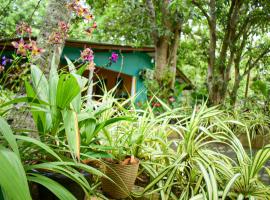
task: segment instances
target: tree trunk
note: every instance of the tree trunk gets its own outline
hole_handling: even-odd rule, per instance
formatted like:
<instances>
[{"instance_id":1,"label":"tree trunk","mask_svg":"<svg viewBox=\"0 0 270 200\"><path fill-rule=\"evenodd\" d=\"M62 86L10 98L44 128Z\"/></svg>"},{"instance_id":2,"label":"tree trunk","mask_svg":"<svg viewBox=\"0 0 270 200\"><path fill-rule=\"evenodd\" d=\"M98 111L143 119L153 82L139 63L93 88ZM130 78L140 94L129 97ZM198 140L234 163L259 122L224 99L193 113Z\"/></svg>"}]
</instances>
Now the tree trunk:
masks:
<instances>
[{"instance_id":1,"label":"tree trunk","mask_svg":"<svg viewBox=\"0 0 270 200\"><path fill-rule=\"evenodd\" d=\"M242 3L236 1L232 1L228 15L228 20L227 25L225 30L226 30L222 43L220 52L218 56L216 54L217 49L216 46L217 42L216 27L216 0L210 0L209 5L209 16L205 11L202 6L194 1L195 3L203 13L206 17L208 21L210 38L209 52L208 63L208 72L207 76L209 96L209 100L210 104L214 104L215 105L223 103L225 99L227 93L227 89L228 83L230 79L230 70L235 52L231 51L230 59L228 59L228 52L233 43L232 43L235 37L236 28L238 20L238 16Z\"/></svg>"},{"instance_id":2,"label":"tree trunk","mask_svg":"<svg viewBox=\"0 0 270 200\"><path fill-rule=\"evenodd\" d=\"M169 88L174 89L176 73L177 61L178 56L177 53L179 47L180 35L180 29L178 28L177 27L173 33L174 33L173 39L166 36L163 36L159 38L155 47L156 50L155 55L156 64L155 73L155 77L157 81L161 84L169 84L165 86L167 87L171 87Z\"/></svg>"},{"instance_id":3,"label":"tree trunk","mask_svg":"<svg viewBox=\"0 0 270 200\"><path fill-rule=\"evenodd\" d=\"M177 52L179 47L179 43L181 34L181 28L176 28L174 32L174 37L171 43L171 46L169 54L169 62L170 72L172 77L171 78L171 88L174 88L175 84L176 73L177 61L178 56Z\"/></svg>"},{"instance_id":4,"label":"tree trunk","mask_svg":"<svg viewBox=\"0 0 270 200\"><path fill-rule=\"evenodd\" d=\"M245 94L245 98L247 98L248 94L249 85L250 81L250 70L247 75L246 83Z\"/></svg>"},{"instance_id":5,"label":"tree trunk","mask_svg":"<svg viewBox=\"0 0 270 200\"><path fill-rule=\"evenodd\" d=\"M212 105L217 105L223 103L225 99L226 93L224 93L224 85L225 83L223 78L221 77L223 76L217 76L213 78L208 82L209 98L209 103Z\"/></svg>"},{"instance_id":6,"label":"tree trunk","mask_svg":"<svg viewBox=\"0 0 270 200\"><path fill-rule=\"evenodd\" d=\"M155 68L155 77L157 81L163 81L164 79L167 75L168 70L167 67L168 63L167 62L168 57L169 39L170 38L166 37L162 36L164 37L159 38L155 46L155 59L156 63Z\"/></svg>"},{"instance_id":7,"label":"tree trunk","mask_svg":"<svg viewBox=\"0 0 270 200\"><path fill-rule=\"evenodd\" d=\"M42 24L42 27L40 32L37 38L37 42L38 46L46 50L46 51L39 56L35 62L38 66L39 65L44 72L46 76L49 74L50 67L53 54L55 54L55 64L58 65L60 61L60 59L64 45L64 43L55 45L49 42L49 38L53 32L55 32L58 28L58 24L61 20L62 21L68 24L70 20L71 16L71 11L67 9L67 4L70 0L50 0L50 1L47 8L46 15L46 16Z\"/></svg>"},{"instance_id":8,"label":"tree trunk","mask_svg":"<svg viewBox=\"0 0 270 200\"><path fill-rule=\"evenodd\" d=\"M174 90L176 72L177 60L177 51L179 47L180 34L181 30L182 21L181 17L179 17L178 13L170 13L169 8L168 10L169 5L169 1L163 1L165 0L160 1L146 0L146 5L148 9L150 17L152 21L152 30L151 34L155 45L155 78L161 87ZM161 23L164 30L172 32L171 36L165 33L160 34L158 30L159 23ZM161 12L161 22L158 22L156 15L156 10L157 6Z\"/></svg>"},{"instance_id":9,"label":"tree trunk","mask_svg":"<svg viewBox=\"0 0 270 200\"><path fill-rule=\"evenodd\" d=\"M237 99L237 95L240 85L241 79L239 76L235 81L233 87L230 98L230 102L232 106L235 106Z\"/></svg>"}]
</instances>

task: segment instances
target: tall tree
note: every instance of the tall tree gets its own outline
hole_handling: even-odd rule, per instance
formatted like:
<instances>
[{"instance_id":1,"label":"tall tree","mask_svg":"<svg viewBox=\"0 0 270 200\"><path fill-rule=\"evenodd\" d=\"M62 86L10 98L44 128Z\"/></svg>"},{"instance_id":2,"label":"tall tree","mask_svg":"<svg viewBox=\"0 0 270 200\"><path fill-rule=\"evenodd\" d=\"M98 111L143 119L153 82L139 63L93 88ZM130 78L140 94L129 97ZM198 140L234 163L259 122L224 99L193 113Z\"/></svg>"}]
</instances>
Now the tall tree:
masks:
<instances>
[{"instance_id":1,"label":"tall tree","mask_svg":"<svg viewBox=\"0 0 270 200\"><path fill-rule=\"evenodd\" d=\"M64 40L59 41L59 43L56 43L52 42L52 34L56 33L58 31L62 31L60 30L59 29L59 23L62 22L64 26L64 24L68 24L71 18L71 10L67 8L67 4L71 1L67 0L50 0L48 4L46 13L42 25L42 29L41 27L40 32L37 38L37 42L39 46L40 47L46 50L45 52L41 54L35 62L41 67L46 75L49 74L50 67L50 63L52 59L53 54L55 54L55 61L57 65L59 64L61 55L64 45Z\"/></svg>"},{"instance_id":2,"label":"tall tree","mask_svg":"<svg viewBox=\"0 0 270 200\"><path fill-rule=\"evenodd\" d=\"M151 33L153 40L155 48L155 58L156 62L155 69L155 74L156 80L163 84L165 79L166 81L170 76L169 83L172 89L174 86L176 70L177 60L177 55L178 57L177 51L179 47L180 35L182 30L183 20L183 13L178 9L173 9L170 4L170 1L166 0L159 1L151 0L146 0L146 4L148 9L149 16L151 20L151 29L152 29Z\"/></svg>"},{"instance_id":3,"label":"tall tree","mask_svg":"<svg viewBox=\"0 0 270 200\"><path fill-rule=\"evenodd\" d=\"M93 2L94 8L95 11L105 13L106 14L97 19L99 30L97 31L103 39L123 44L140 45L146 45L150 44L154 45L156 50L155 57L156 64L155 73L155 78L161 87L174 87L174 82L176 70L178 51L180 40L180 35L182 30L184 19L184 8L181 0L176 1L162 0L140 0L136 1L130 0L108 0L107 3Z\"/></svg>"},{"instance_id":4,"label":"tall tree","mask_svg":"<svg viewBox=\"0 0 270 200\"><path fill-rule=\"evenodd\" d=\"M224 102L228 89L228 85L231 75L231 68L233 63L238 64L237 58L241 60L241 54L237 53L237 48L244 49L246 48L246 41L249 35L248 33L250 26L250 22L257 25L262 20L267 20L269 17L268 11L269 7L269 1L261 0L232 0L228 1L222 0L192 0L192 2L200 11L207 21L209 30L209 40L208 63L208 74L207 79L210 103L215 104L219 104ZM236 76L237 78L238 68L236 65ZM254 18L254 16L259 16L261 17Z\"/></svg>"}]
</instances>

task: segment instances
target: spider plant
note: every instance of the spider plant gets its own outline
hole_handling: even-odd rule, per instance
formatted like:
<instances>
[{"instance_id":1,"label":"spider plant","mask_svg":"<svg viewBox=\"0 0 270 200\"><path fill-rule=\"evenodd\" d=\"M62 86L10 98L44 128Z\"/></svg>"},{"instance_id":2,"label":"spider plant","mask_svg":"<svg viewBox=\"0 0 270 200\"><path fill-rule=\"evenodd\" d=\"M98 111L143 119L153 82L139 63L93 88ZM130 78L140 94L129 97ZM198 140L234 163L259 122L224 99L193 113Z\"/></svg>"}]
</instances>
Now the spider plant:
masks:
<instances>
[{"instance_id":1,"label":"spider plant","mask_svg":"<svg viewBox=\"0 0 270 200\"><path fill-rule=\"evenodd\" d=\"M155 191L160 191L161 199L187 199L200 193L204 178L201 168L201 166L206 168L216 160L221 160L225 163L230 163L231 159L227 157L227 156L210 149L209 146L213 143L223 143L227 144L230 138L231 132L228 132L228 128L220 119L223 113L215 107L207 108L206 104L204 104L199 107L196 106L191 114L183 118L178 119L177 128L176 130L182 140L176 141L178 146L175 153L171 151L160 155L160 159L156 163L155 161L149 162L144 165L151 177L151 182L145 189L144 194L149 194Z\"/></svg>"},{"instance_id":2,"label":"spider plant","mask_svg":"<svg viewBox=\"0 0 270 200\"><path fill-rule=\"evenodd\" d=\"M260 179L259 173L263 169L266 162L270 157L270 144L261 149L253 156L252 154L248 155L245 151L242 151L236 148L237 161L233 168L229 168L223 171L223 175L228 179L226 180L231 180L235 174L240 174L239 178L236 179L231 189L230 196L233 200L234 198L241 199L270 199L270 187L264 184Z\"/></svg>"}]
</instances>

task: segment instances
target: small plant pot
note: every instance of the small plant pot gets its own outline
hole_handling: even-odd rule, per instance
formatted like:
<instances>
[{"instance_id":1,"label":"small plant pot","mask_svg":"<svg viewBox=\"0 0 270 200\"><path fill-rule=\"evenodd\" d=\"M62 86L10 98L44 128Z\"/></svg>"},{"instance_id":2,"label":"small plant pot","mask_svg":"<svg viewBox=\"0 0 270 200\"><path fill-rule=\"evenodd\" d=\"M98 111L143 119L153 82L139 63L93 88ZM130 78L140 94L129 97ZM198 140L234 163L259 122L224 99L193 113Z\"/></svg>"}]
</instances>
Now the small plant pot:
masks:
<instances>
[{"instance_id":1,"label":"small plant pot","mask_svg":"<svg viewBox=\"0 0 270 200\"><path fill-rule=\"evenodd\" d=\"M138 159L136 164L127 164L129 165L118 164L107 162L105 162L105 174L111 179L103 178L101 179L102 185L102 190L105 194L114 199L123 199L128 197L134 185L137 176L139 165L139 161Z\"/></svg>"},{"instance_id":2,"label":"small plant pot","mask_svg":"<svg viewBox=\"0 0 270 200\"><path fill-rule=\"evenodd\" d=\"M270 143L270 136L268 135L256 135L255 138L251 139L251 144L252 148L257 149L259 149ZM248 139L246 135L241 135L240 138L239 138L243 146L247 148L249 147Z\"/></svg>"}]
</instances>

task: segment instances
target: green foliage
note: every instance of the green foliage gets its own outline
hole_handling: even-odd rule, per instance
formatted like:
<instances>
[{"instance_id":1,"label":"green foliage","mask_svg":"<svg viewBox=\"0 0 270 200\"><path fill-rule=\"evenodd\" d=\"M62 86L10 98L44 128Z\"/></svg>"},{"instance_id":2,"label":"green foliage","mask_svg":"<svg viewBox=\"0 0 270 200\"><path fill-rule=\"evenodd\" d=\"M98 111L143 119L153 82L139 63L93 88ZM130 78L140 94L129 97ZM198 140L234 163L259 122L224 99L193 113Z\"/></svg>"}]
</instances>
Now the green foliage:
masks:
<instances>
[{"instance_id":1,"label":"green foliage","mask_svg":"<svg viewBox=\"0 0 270 200\"><path fill-rule=\"evenodd\" d=\"M21 199L26 200L30 200L31 198L26 176L24 169L19 157L13 152L9 150L2 147L0 147L0 160L2 164L1 165L0 180L0 184L4 193L5 199L12 199L17 200Z\"/></svg>"},{"instance_id":2,"label":"green foliage","mask_svg":"<svg viewBox=\"0 0 270 200\"><path fill-rule=\"evenodd\" d=\"M269 99L270 95L270 90L269 83L261 81L262 80L256 80L255 82L254 80L251 86L251 88L255 93L260 94L262 94L263 95L265 99Z\"/></svg>"},{"instance_id":3,"label":"green foliage","mask_svg":"<svg viewBox=\"0 0 270 200\"><path fill-rule=\"evenodd\" d=\"M35 35L37 34L40 28L43 17L45 14L45 8L47 4L47 0L38 1L34 0L23 1L21 0L17 1L15 0L11 0L7 1L1 0L0 2L1 8L0 6L1 12L0 17L1 21L0 26L0 37L1 39L8 38L14 38L16 35L16 24L17 24L22 21L25 21L32 25L34 34Z\"/></svg>"},{"instance_id":4,"label":"green foliage","mask_svg":"<svg viewBox=\"0 0 270 200\"><path fill-rule=\"evenodd\" d=\"M69 178L80 185L84 190L87 195L92 193L92 189L82 173L78 172L81 170L99 176L103 175L100 171L91 167L69 161L64 162L57 154L57 153L44 143L43 143L36 139L25 136L14 136L9 126L2 117L0 119L0 133L4 138L1 137L0 144L0 159L2 164L1 167L0 177L1 177L0 183L5 199L21 199L30 200L31 198L29 190L28 181L32 181L40 184L46 187L54 193L60 200L69 199L76 199L73 195L62 186L54 180L49 178L38 170L47 170L51 172L61 174ZM18 149L21 149L25 143L35 145L30 148L38 148L55 157L58 162L43 162L40 160L40 164L34 164L27 160L23 160L24 157ZM11 150L4 146L6 141Z\"/></svg>"}]
</instances>

